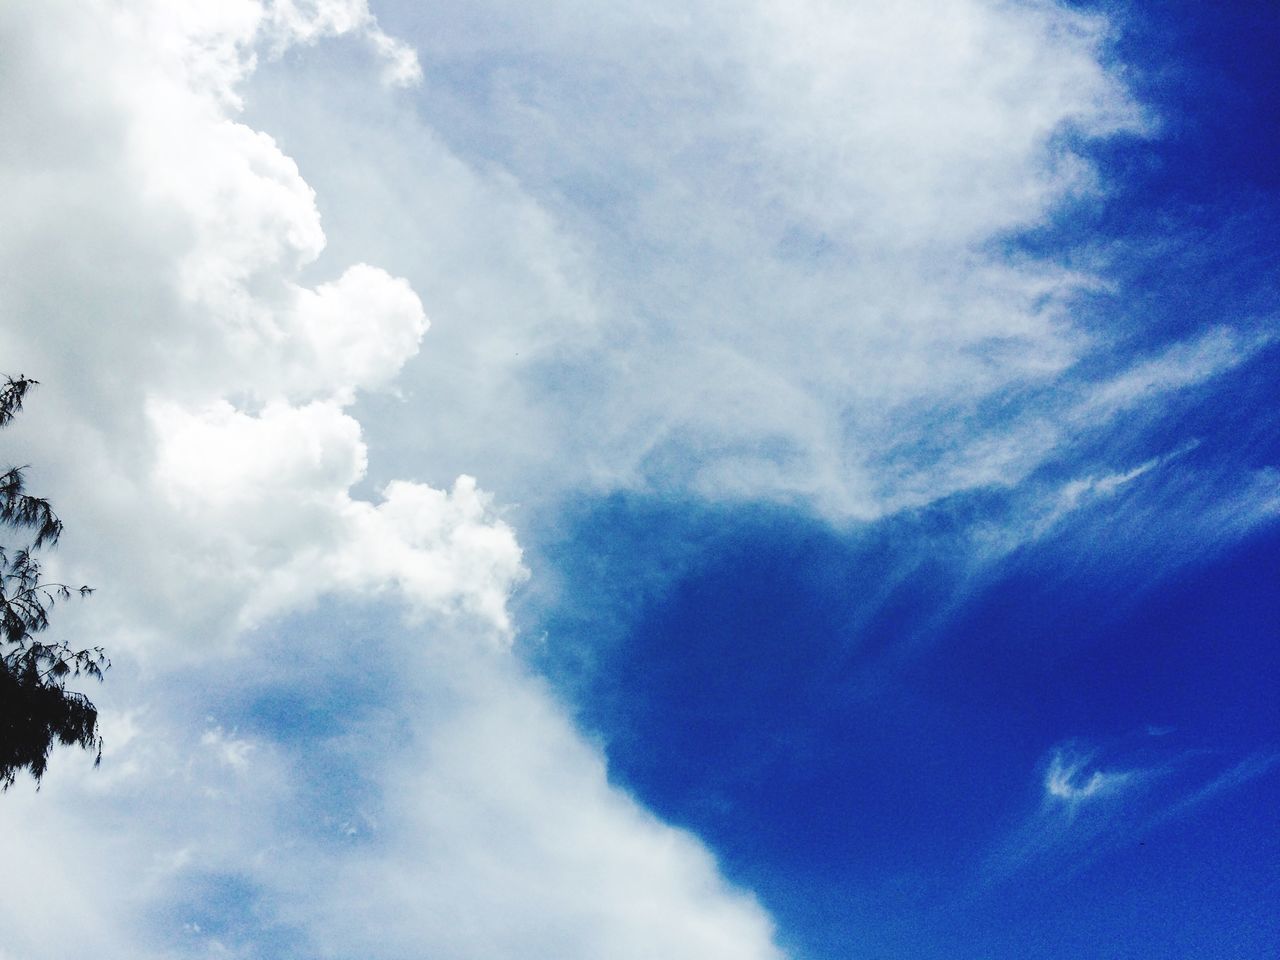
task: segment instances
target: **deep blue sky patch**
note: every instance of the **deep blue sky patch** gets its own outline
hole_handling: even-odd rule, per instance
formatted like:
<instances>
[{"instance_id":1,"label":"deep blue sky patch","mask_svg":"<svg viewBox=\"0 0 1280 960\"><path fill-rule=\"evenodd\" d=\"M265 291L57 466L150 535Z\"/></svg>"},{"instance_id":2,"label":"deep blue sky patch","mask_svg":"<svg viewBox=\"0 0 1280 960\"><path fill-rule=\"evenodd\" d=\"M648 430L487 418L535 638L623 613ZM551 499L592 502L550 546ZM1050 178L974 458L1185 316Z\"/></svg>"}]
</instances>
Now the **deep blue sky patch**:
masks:
<instances>
[{"instance_id":1,"label":"deep blue sky patch","mask_svg":"<svg viewBox=\"0 0 1280 960\"><path fill-rule=\"evenodd\" d=\"M709 548L662 592L631 611L634 618L616 637L593 637L590 618L551 618L544 664L606 743L612 774L661 814L707 838L732 876L758 892L807 957L848 957L850 937L871 955L1067 957L1102 939L1113 956L1193 955L1221 940L1243 945L1239 956L1264 958L1278 943L1280 927L1262 905L1280 882L1274 800L1280 768L1268 766L1254 781L1181 806L1239 762L1280 751L1280 707L1274 694L1280 675L1280 535L1275 531L1151 586L1096 547L1096 571L1061 573L1062 552L1080 548L1068 538L1023 551L975 593L945 562L902 566L894 541L913 551L910 524L888 522L884 537L841 538L817 526L768 513L693 514L686 526L670 509L612 501L584 515L573 589L587 595L602 582L624 586L637 549L664 529L674 542L701 535ZM1092 755L1087 769L1149 769L1150 783L1132 795L1095 801L1118 805L1034 825L1044 848L1005 849L1042 810L1046 756L1063 745ZM1172 928L1167 918L1180 898L1205 921ZM917 636L907 657L894 650L896 639ZM591 646L591 662L573 654L577 643ZM942 622L930 622L934 610L953 609Z\"/></svg>"}]
</instances>

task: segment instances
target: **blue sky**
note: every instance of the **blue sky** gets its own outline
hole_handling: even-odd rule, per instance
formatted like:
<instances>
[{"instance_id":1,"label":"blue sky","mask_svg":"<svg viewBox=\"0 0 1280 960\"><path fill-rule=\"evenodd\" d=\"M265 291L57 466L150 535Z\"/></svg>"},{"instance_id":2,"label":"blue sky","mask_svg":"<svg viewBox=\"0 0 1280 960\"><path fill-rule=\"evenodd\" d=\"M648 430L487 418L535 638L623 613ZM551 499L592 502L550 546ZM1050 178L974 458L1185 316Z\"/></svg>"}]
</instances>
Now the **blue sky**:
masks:
<instances>
[{"instance_id":1,"label":"blue sky","mask_svg":"<svg viewBox=\"0 0 1280 960\"><path fill-rule=\"evenodd\" d=\"M23 781L0 798L0 844L24 882L0 903L0 958L506 958L526 960L849 960L853 958L1274 957L1280 950L1280 417L1277 330L1279 14L1273 4L793 0L517 4L506 0L55 3L0 10L0 216L16 226L0 244L0 357L42 385L3 439L68 525L51 570L99 589L90 603L58 609L58 628L108 645L116 664L96 694L108 743L101 767L59 752L39 792Z\"/></svg>"},{"instance_id":2,"label":"blue sky","mask_svg":"<svg viewBox=\"0 0 1280 960\"><path fill-rule=\"evenodd\" d=\"M1280 946L1280 835L1276 823L1280 540L1272 528L1165 566L1185 546L1173 504L1194 491L1151 486L1096 507L1065 530L974 574L956 535L1003 499L978 493L849 532L783 509L708 510L697 504L616 495L581 505L552 556L580 605L543 613L548 640L530 652L608 746L613 776L661 814L709 841L733 878L758 892L800 957L1271 956ZM1242 3L1209 10L1197 4L1119 4L1123 27L1114 48L1136 92L1163 117L1158 136L1107 143L1091 151L1110 189L1104 200L1069 206L1049 225L1010 241L1070 262L1098 245L1120 248L1107 269L1116 286L1080 305L1098 325L1120 328L1126 350L1145 350L1231 313L1269 328L1275 304L1275 254L1280 245L1275 165L1280 76L1272 62L1280 21L1271 5ZM1196 438L1186 469L1243 470L1277 462L1275 350L1268 348L1254 364L1156 417L1112 432L1104 441L1140 462ZM1045 807L1045 758L1058 750L1079 757L1078 783L1112 767L1148 770L1150 780L1129 797L1101 798L1094 818ZM654 561L678 571L656 591L635 591ZM620 608L619 624L602 647L596 624Z\"/></svg>"},{"instance_id":3,"label":"blue sky","mask_svg":"<svg viewBox=\"0 0 1280 960\"><path fill-rule=\"evenodd\" d=\"M1275 538L1261 539L1152 585L1144 575L1116 564L1094 543L1060 540L1026 552L974 589L939 561L915 568L883 603L866 600L893 565L897 528L875 543L853 546L810 524L777 517L704 517L695 524L633 504L610 504L588 518L587 542L618 566L616 581L627 582L629 545L651 540L653 525L698 532L715 546L669 593L648 603L607 653L550 650L550 668L609 746L615 775L662 814L708 838L736 878L758 892L805 956L848 956L851 942L874 944L865 955L1066 956L1102 942L1116 956L1216 955L1230 942L1233 954L1264 956L1275 940L1274 804ZM1084 762L1073 782L1083 786L1093 771L1142 769L1151 780L1078 812L1045 807L1045 770L1058 750ZM1250 760L1259 763L1257 780L1182 809L1196 791ZM572 635L574 624L560 621L552 632ZM940 605L952 608L940 624L933 615Z\"/></svg>"}]
</instances>

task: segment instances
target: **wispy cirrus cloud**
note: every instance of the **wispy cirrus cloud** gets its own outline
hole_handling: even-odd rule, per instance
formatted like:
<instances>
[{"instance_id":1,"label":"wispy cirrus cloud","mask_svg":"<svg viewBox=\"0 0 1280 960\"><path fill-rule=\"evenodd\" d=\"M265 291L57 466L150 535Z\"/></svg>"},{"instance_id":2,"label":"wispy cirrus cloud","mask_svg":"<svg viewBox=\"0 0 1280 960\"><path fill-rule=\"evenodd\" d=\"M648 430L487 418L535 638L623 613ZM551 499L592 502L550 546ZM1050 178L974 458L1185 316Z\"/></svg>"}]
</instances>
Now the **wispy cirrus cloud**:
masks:
<instances>
[{"instance_id":1,"label":"wispy cirrus cloud","mask_svg":"<svg viewBox=\"0 0 1280 960\"><path fill-rule=\"evenodd\" d=\"M1002 839L979 866L979 880L983 888L1029 874L1056 879L1073 875L1134 824L1134 806L1140 802L1160 768L1118 767L1104 769L1097 764L1099 752L1075 741L1053 748L1043 762L1034 808Z\"/></svg>"},{"instance_id":2,"label":"wispy cirrus cloud","mask_svg":"<svg viewBox=\"0 0 1280 960\"><path fill-rule=\"evenodd\" d=\"M1104 799L1121 793L1140 776L1137 771L1105 771L1090 767L1091 756L1076 754L1059 749L1054 751L1045 774L1044 787L1046 799L1051 802L1060 801L1070 810L1085 802Z\"/></svg>"},{"instance_id":3,"label":"wispy cirrus cloud","mask_svg":"<svg viewBox=\"0 0 1280 960\"><path fill-rule=\"evenodd\" d=\"M1188 340L1110 352L1130 334L1076 319L1081 297L1106 298L1106 263L1077 268L1011 250L1008 237L1103 189L1087 153L1091 139L1150 134L1155 125L1107 66L1108 21L1053 5L921 4L884 13L870 5L759 4L731 13L712 3L691 10L622 4L597 17L562 3L534 15L498 0L478 6L445 4L413 17L393 5L386 13L414 37L430 77L412 114L354 102L317 73L259 78L259 115L288 132L353 250L428 252L399 262L419 287L436 292L435 348L412 360L405 387L411 403L464 408L448 424L381 421L378 444L387 465L411 461L422 446L485 477L504 498L529 506L582 491L632 490L729 502L780 500L846 523L917 508L975 490L1008 488L1111 428L1124 412L1158 410L1176 394L1252 360L1259 344L1227 324ZM518 424L500 450L485 442L485 422ZM448 232L459 219L475 225L476 246ZM413 180L393 197L376 184ZM332 120L344 137L313 137ZM400 177L413 168L432 170L431 178Z\"/></svg>"},{"instance_id":4,"label":"wispy cirrus cloud","mask_svg":"<svg viewBox=\"0 0 1280 960\"><path fill-rule=\"evenodd\" d=\"M1075 740L1053 747L1044 761L1038 804L1022 823L1004 837L979 869L983 885L1003 883L1017 876L1035 875L1058 880L1072 877L1128 844L1135 843L1152 831L1191 813L1195 808L1268 773L1280 758L1272 752L1258 752L1223 767L1221 757L1165 742L1177 732L1155 726L1147 731L1141 741L1131 745L1126 760L1107 760L1108 750Z\"/></svg>"}]
</instances>

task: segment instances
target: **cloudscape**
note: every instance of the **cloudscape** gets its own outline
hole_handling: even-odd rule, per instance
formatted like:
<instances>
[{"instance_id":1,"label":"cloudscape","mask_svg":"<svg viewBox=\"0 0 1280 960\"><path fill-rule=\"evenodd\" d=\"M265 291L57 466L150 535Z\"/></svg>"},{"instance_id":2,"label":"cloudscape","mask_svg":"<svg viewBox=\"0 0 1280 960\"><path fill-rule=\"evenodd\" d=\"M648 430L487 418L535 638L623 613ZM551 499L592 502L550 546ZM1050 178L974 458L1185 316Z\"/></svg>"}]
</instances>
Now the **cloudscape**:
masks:
<instances>
[{"instance_id":1,"label":"cloudscape","mask_svg":"<svg viewBox=\"0 0 1280 960\"><path fill-rule=\"evenodd\" d=\"M1135 0L648 0L439 0L7 0L0 16L0 374L38 379L2 435L5 457L66 524L43 563L54 579L96 588L51 612L48 638L109 651L105 681L69 680L98 704L103 752L57 747L39 784L25 773L0 795L0 959L855 960L859 958L1274 958L1280 951L1280 284L1278 7L1262 0L1213 5Z\"/></svg>"}]
</instances>

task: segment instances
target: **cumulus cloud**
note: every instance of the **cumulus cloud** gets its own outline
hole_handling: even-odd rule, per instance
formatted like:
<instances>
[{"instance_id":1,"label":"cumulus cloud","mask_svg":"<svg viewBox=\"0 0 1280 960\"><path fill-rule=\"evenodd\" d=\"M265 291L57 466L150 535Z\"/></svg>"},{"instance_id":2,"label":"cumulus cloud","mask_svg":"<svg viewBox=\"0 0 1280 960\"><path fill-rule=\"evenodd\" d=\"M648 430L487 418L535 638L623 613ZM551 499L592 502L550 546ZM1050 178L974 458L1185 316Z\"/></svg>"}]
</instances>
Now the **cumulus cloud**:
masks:
<instances>
[{"instance_id":1,"label":"cumulus cloud","mask_svg":"<svg viewBox=\"0 0 1280 960\"><path fill-rule=\"evenodd\" d=\"M646 957L777 958L769 923L748 898L728 890L707 853L691 838L663 825L609 786L601 756L586 746L543 692L507 667L475 672L452 690L461 700L412 749L424 762L391 769L373 848L324 858L319 871L296 871L291 909L313 931L323 957L372 951L375 956L402 956L428 943L445 955L642 958ZM329 876L319 903L309 876ZM372 925L380 931L380 943L371 949L362 933Z\"/></svg>"},{"instance_id":2,"label":"cumulus cloud","mask_svg":"<svg viewBox=\"0 0 1280 960\"><path fill-rule=\"evenodd\" d=\"M413 80L416 59L380 29L364 2L8 4L0 12L6 135L0 148L4 219L22 226L0 240L0 353L12 371L36 374L44 384L7 437L38 468L30 480L59 507L70 532L51 563L100 589L92 604L59 609L59 627L109 645L118 662L100 698L108 746L102 771L60 754L39 796L17 788L0 811L7 863L23 875L23 892L0 903L6 947L21 957L269 956L286 936L314 956L473 952L501 943L528 956L778 957L764 911L727 885L697 841L661 825L608 783L600 753L583 742L550 696L511 659L507 595L526 574L514 533L489 495L465 474L440 487L394 477L367 485L368 447L356 400L392 385L428 329L424 308L408 282L361 262L325 271L317 262L326 242L312 190L276 140L241 119L243 84L261 62L331 37L364 38L391 81ZM386 598L417 627L387 616L373 640L296 624L298 614ZM242 701L267 685L305 705L271 729ZM348 771L377 817L363 815L315 768L326 763ZM290 739L304 715L326 716L330 734ZM369 917L383 911L386 933L371 938ZM333 845L357 836L358 850Z\"/></svg>"},{"instance_id":3,"label":"cumulus cloud","mask_svg":"<svg viewBox=\"0 0 1280 960\"><path fill-rule=\"evenodd\" d=\"M2 293L7 313L32 319L5 329L5 360L20 369L40 369L47 398L18 429L32 460L63 460L68 435L100 462L53 476L51 494L84 510L91 540L115 543L129 580L98 576L106 593L139 600L139 607L171 612L190 582L202 582L205 613L232 626L309 601L333 588L359 588L349 558L396 555L404 566L380 564L381 581L405 586L414 603L481 610L498 631L506 630L501 598L522 573L513 536L467 480L450 495L399 485L377 507L349 495L365 473L366 452L360 426L346 411L360 391L384 389L414 353L428 325L420 301L406 282L370 265L355 264L330 281L307 285L300 272L320 254L325 242L311 190L273 139L235 120L236 91L261 48L365 29L372 21L363 4L240 5L217 14L171 5L102 8L83 18L55 6L38 14L22 4L9 11L8 36L31 35L10 96L17 136L50 151L86 185L84 192L58 196L19 151L7 157L6 174L43 192L38 204L16 191L12 214L27 225L30 247L12 249L12 271ZM78 88L93 75L92 126L59 91ZM142 530L122 512L116 482L148 519ZM436 517L392 527L386 518L416 511ZM110 247L123 250L121 270L98 267ZM495 570L474 593L467 574ZM423 558L440 545L434 577ZM169 626L193 619L188 605ZM46 126L68 139L50 144ZM489 531L473 536L460 528L469 524ZM78 247L59 244L69 231Z\"/></svg>"},{"instance_id":4,"label":"cumulus cloud","mask_svg":"<svg viewBox=\"0 0 1280 960\"><path fill-rule=\"evenodd\" d=\"M347 720L329 732L309 731L294 741L224 726L204 710L224 711L237 686L254 682L241 671L211 670L200 688L180 690L181 675L169 675L147 691L175 729L164 738L144 734L149 718L113 722L102 769L63 754L39 795L24 784L8 795L0 835L17 863L33 863L29 881L5 903L7 942L20 956L35 958L92 949L97 956L281 956L393 958L415 953L552 958L653 957L779 960L769 921L753 900L725 884L708 852L692 837L664 825L610 785L601 753L584 742L552 699L500 649L476 653L447 620L434 619L416 636L389 624L375 650L345 651L341 631L320 629L305 651L291 650L287 639L264 640L259 652L267 661L301 660L313 667L332 655L364 657L384 690L373 708L346 701ZM265 665L271 685L296 686L297 674ZM38 865L72 857L81 865L73 877ZM71 904L76 918L64 926L51 921ZM395 654L395 670L379 671L377 660ZM111 859L92 854L105 843Z\"/></svg>"},{"instance_id":5,"label":"cumulus cloud","mask_svg":"<svg viewBox=\"0 0 1280 960\"><path fill-rule=\"evenodd\" d=\"M381 75L384 82L393 86L410 86L420 81L422 76L416 53L411 47L383 31L365 0L275 0L263 9L267 35L271 37L277 54L298 43L314 43L323 38L354 34L365 40L382 62Z\"/></svg>"},{"instance_id":6,"label":"cumulus cloud","mask_svg":"<svg viewBox=\"0 0 1280 960\"><path fill-rule=\"evenodd\" d=\"M460 477L449 492L402 480L387 485L378 504L352 499L348 490L363 477L366 457L358 423L332 404L313 403L297 408L273 402L256 415L242 413L224 401L198 413L154 404L150 414L159 439L156 472L158 490L186 522L192 536L200 536L207 580L221 568L250 589L239 623L248 627L269 614L293 609L330 590L377 592L395 585L414 608L469 611L507 633L506 599L512 585L524 576L520 550L511 529L493 515L489 500L470 477Z\"/></svg>"}]
</instances>

